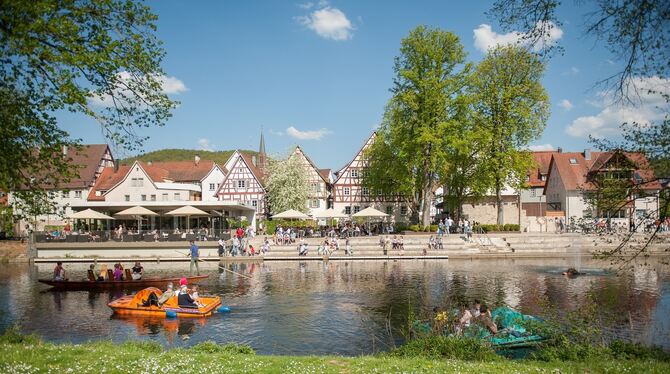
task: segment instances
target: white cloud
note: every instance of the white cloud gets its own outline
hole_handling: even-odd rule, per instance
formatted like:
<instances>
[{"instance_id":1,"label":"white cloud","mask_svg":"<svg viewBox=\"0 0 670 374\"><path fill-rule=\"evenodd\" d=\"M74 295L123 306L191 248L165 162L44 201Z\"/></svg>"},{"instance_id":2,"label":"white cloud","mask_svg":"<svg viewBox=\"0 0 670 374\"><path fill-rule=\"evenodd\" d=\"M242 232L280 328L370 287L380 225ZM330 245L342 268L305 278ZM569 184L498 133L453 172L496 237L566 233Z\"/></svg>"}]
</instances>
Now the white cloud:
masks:
<instances>
[{"instance_id":1,"label":"white cloud","mask_svg":"<svg viewBox=\"0 0 670 374\"><path fill-rule=\"evenodd\" d=\"M320 36L326 39L330 39L338 41L344 41L352 38L354 27L350 21L343 12L336 8L327 7L320 9L314 11L308 15L304 16L296 17L297 21L308 28L314 31Z\"/></svg>"},{"instance_id":2,"label":"white cloud","mask_svg":"<svg viewBox=\"0 0 670 374\"><path fill-rule=\"evenodd\" d=\"M553 145L547 143L547 144L532 145L527 148L531 151L552 151L556 149Z\"/></svg>"},{"instance_id":3,"label":"white cloud","mask_svg":"<svg viewBox=\"0 0 670 374\"><path fill-rule=\"evenodd\" d=\"M298 6L299 8L307 10L311 9L314 5L314 3L310 2L306 2L308 3L304 3L298 4Z\"/></svg>"},{"instance_id":4,"label":"white cloud","mask_svg":"<svg viewBox=\"0 0 670 374\"><path fill-rule=\"evenodd\" d=\"M168 95L179 94L188 90L186 86L182 81L175 77L162 75L156 78L161 85L161 92ZM123 71L118 73L116 77L117 81L114 91L114 96L117 100L117 103L122 102L124 97L132 97L134 94L125 87L126 82L131 81L132 77L130 73L126 71ZM99 106L109 107L114 105L114 101L110 95L106 94L100 95L91 95L89 98L89 103Z\"/></svg>"},{"instance_id":5,"label":"white cloud","mask_svg":"<svg viewBox=\"0 0 670 374\"><path fill-rule=\"evenodd\" d=\"M670 79L654 77L634 78L633 82L637 90L637 99L635 104L618 102L614 104L612 93L602 92L597 93L596 98L593 102L602 110L594 115L578 117L567 126L566 132L573 137L585 137L589 135L598 138L620 135L620 127L623 122L630 124L634 122L643 126L654 121L662 120L667 112L668 105L660 94L649 93L649 90L661 90L666 92L670 86Z\"/></svg>"},{"instance_id":6,"label":"white cloud","mask_svg":"<svg viewBox=\"0 0 670 374\"><path fill-rule=\"evenodd\" d=\"M569 111L575 106L567 99L563 99L558 105L562 108L567 111Z\"/></svg>"},{"instance_id":7,"label":"white cloud","mask_svg":"<svg viewBox=\"0 0 670 374\"><path fill-rule=\"evenodd\" d=\"M524 44L528 42L524 40L525 33L514 31L504 34L499 34L492 30L491 26L487 24L482 24L474 30L474 44L477 49L485 53L486 51L499 45L517 44L519 43ZM540 50L555 43L562 37L563 31L557 26L551 22L545 23L538 22L536 29L548 29L548 34L543 39L534 46L534 50Z\"/></svg>"},{"instance_id":8,"label":"white cloud","mask_svg":"<svg viewBox=\"0 0 670 374\"><path fill-rule=\"evenodd\" d=\"M206 138L202 138L198 140L198 144L200 148L200 150L209 151L214 151L214 145L210 144L210 140Z\"/></svg>"},{"instance_id":9,"label":"white cloud","mask_svg":"<svg viewBox=\"0 0 670 374\"><path fill-rule=\"evenodd\" d=\"M292 126L291 126L286 129L286 134L294 138L302 140L319 140L328 134L333 132L325 128L320 129L316 130L301 131Z\"/></svg>"}]
</instances>

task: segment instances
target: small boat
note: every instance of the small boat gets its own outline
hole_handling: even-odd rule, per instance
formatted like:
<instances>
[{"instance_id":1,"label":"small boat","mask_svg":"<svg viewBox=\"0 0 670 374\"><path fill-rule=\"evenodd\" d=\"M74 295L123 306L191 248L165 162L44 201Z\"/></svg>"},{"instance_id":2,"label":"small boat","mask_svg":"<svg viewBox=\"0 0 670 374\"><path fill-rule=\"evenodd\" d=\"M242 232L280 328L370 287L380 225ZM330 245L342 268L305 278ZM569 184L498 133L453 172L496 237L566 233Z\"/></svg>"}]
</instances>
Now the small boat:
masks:
<instances>
[{"instance_id":1,"label":"small boat","mask_svg":"<svg viewBox=\"0 0 670 374\"><path fill-rule=\"evenodd\" d=\"M491 315L492 319L498 327L498 334L494 335L484 328L476 325L470 330L466 332L466 336L470 336L489 341L492 347L497 349L530 348L546 340L546 337L537 334L529 329L530 326L543 323L539 318L529 315L525 315L507 307L500 307L492 311Z\"/></svg>"},{"instance_id":2,"label":"small boat","mask_svg":"<svg viewBox=\"0 0 670 374\"><path fill-rule=\"evenodd\" d=\"M112 301L107 305L114 310L114 314L123 315L151 316L166 317L171 315L179 317L204 317L212 315L221 304L221 299L217 296L201 296L199 299L203 306L198 308L180 307L178 304L176 295L172 297L161 306L151 305L145 306L152 292L159 299L163 292L157 288L150 287L136 293L135 295L125 296Z\"/></svg>"},{"instance_id":3,"label":"small boat","mask_svg":"<svg viewBox=\"0 0 670 374\"><path fill-rule=\"evenodd\" d=\"M62 280L40 279L37 281L51 286L58 290L97 290L120 289L135 289L149 287L165 287L168 282L178 286L181 277L170 277L168 278L145 278L137 280L120 280L122 281L110 280L97 281L91 280ZM202 275L200 276L192 276L186 277L188 284L197 283L206 279L209 275Z\"/></svg>"}]
</instances>

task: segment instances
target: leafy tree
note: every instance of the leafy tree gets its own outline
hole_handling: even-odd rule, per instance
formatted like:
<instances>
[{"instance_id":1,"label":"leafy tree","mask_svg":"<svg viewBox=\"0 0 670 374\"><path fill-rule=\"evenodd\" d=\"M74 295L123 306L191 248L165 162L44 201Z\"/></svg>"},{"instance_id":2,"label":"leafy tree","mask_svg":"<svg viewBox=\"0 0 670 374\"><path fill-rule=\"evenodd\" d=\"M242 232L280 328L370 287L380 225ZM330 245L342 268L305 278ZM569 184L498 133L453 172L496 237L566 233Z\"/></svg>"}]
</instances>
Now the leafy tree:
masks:
<instances>
[{"instance_id":1,"label":"leafy tree","mask_svg":"<svg viewBox=\"0 0 670 374\"><path fill-rule=\"evenodd\" d=\"M307 212L307 201L309 194L308 173L306 167L298 157L291 156L284 159L269 160L269 173L266 185L267 189L267 198L271 212L274 214L282 212L286 210L293 209L305 213Z\"/></svg>"},{"instance_id":2,"label":"leafy tree","mask_svg":"<svg viewBox=\"0 0 670 374\"><path fill-rule=\"evenodd\" d=\"M122 165L123 164L131 165L135 160L146 162L179 161L193 161L196 154L204 160L211 160L221 165L225 164L225 163L235 151L234 150L212 151L199 150L181 149L162 149L127 158L121 160ZM241 152L247 153L252 155L257 153L256 151L246 150L241 150Z\"/></svg>"},{"instance_id":3,"label":"leafy tree","mask_svg":"<svg viewBox=\"0 0 670 374\"><path fill-rule=\"evenodd\" d=\"M627 190L643 190L646 185L658 182L657 178L670 178L670 119L668 111L670 107L670 82L668 78L670 57L668 23L670 19L670 2L663 0L639 0L617 1L592 0L575 4L584 6L583 34L595 38L596 44L608 49L615 61L620 61L618 73L597 78L593 85L603 87L610 95L613 102L620 105L637 106L644 100L653 97L665 103L657 106L665 114L661 120L645 123L621 123L622 141L591 139L594 145L604 150L617 151L639 152L645 155L656 174L655 178L632 181L632 185L617 185L616 181L602 182L600 196L627 195ZM515 29L523 33L528 45L537 45L536 41L547 35L550 30L541 26L562 24L557 11L562 3L557 0L497 0L489 12L507 30ZM621 254L629 247L635 255L623 261L625 263L642 254L646 254L648 245L655 237L655 233L641 245L632 245L632 234L627 236L616 250L604 255L609 258ZM659 193L660 216L670 211L670 193L666 185ZM651 87L644 84L645 80L653 79L658 83ZM606 204L609 199L605 199L601 204Z\"/></svg>"},{"instance_id":4,"label":"leafy tree","mask_svg":"<svg viewBox=\"0 0 670 374\"><path fill-rule=\"evenodd\" d=\"M520 190L525 180L525 175L532 165L532 158L529 152L525 151L530 142L538 138L544 129L549 115L549 101L547 93L540 82L544 69L544 65L537 56L517 46L499 46L489 51L480 63L472 76L473 112L477 126L482 129L480 135L487 143L487 154L478 160L486 165L491 183L491 188L495 192L497 207L497 224L504 224L503 215L502 192L507 186Z\"/></svg>"},{"instance_id":5,"label":"leafy tree","mask_svg":"<svg viewBox=\"0 0 670 374\"><path fill-rule=\"evenodd\" d=\"M395 77L391 91L393 95L389 102L376 140L365 156L369 159L369 171L362 182L371 190L383 195L399 193L413 204L414 222L418 221L417 212L422 212L420 222L425 226L430 224L430 208L435 187L439 179L438 171L445 161L445 146L450 136L458 136L458 117L461 113L462 106L459 101L459 94L463 91L470 68L465 62L466 53L457 36L447 31L419 26L401 41L400 55L396 57L394 67Z\"/></svg>"},{"instance_id":6,"label":"leafy tree","mask_svg":"<svg viewBox=\"0 0 670 374\"><path fill-rule=\"evenodd\" d=\"M164 125L176 103L168 98L163 89L165 78L160 66L164 52L154 34L156 17L147 6L132 1L116 0L61 1L47 0L5 0L0 7L0 115L0 191L19 191L16 198L28 203L36 200L30 196L21 196L27 189L33 194L71 179L78 173L69 166L68 160L60 155L63 146L75 147L80 142L58 127L54 113L65 111L84 114L98 120L103 132L111 142L130 150L138 148L144 139L136 134L136 130L143 127Z\"/></svg>"}]
</instances>

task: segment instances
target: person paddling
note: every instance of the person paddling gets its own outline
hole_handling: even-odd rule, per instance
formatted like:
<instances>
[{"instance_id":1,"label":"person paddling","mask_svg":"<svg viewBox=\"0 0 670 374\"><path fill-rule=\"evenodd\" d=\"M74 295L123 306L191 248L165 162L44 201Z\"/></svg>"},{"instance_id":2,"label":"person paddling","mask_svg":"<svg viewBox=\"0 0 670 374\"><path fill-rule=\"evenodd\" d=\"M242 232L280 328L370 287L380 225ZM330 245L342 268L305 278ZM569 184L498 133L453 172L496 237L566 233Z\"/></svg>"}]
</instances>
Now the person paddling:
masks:
<instances>
[{"instance_id":1,"label":"person paddling","mask_svg":"<svg viewBox=\"0 0 670 374\"><path fill-rule=\"evenodd\" d=\"M199 270L199 263L198 265L199 257L199 247L195 244L193 240L190 240L190 245L191 243L189 256L191 257L190 268L190 275L194 274L193 273L193 267L195 263L195 265L198 277L200 275Z\"/></svg>"}]
</instances>

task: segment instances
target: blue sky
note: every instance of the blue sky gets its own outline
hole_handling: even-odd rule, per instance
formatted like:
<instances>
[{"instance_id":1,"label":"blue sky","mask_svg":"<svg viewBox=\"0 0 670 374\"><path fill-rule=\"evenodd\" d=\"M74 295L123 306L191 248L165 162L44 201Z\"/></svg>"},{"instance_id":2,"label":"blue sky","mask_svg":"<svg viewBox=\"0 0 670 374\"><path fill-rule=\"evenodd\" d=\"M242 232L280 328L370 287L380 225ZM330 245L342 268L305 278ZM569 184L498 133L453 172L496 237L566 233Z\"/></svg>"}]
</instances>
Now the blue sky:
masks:
<instances>
[{"instance_id":1,"label":"blue sky","mask_svg":"<svg viewBox=\"0 0 670 374\"><path fill-rule=\"evenodd\" d=\"M268 153L285 153L293 145L299 144L319 167L338 169L350 160L381 119L393 79L393 59L398 53L401 39L413 28L422 24L451 31L458 35L468 54L468 60L476 62L483 58L485 46L514 39L514 35L504 35L499 26L484 14L491 2L403 1L252 1L163 1L147 2L159 16L158 34L167 52L164 69L169 79L166 91L181 104L165 127L142 132L151 137L145 144L145 151L167 148L228 150L238 148L257 149L261 127L265 135ZM615 57L596 45L595 40L582 34L584 7L567 2L559 13L564 22L556 38L566 52L549 60L543 83L550 96L552 113L543 136L534 143L538 148L561 147L566 150L580 150L588 146L587 135L614 136L621 116L645 114L624 112L602 106L602 96L593 83L616 72L619 67ZM64 128L87 143L105 142L96 121L78 115L63 114L58 117ZM129 156L117 152L116 157Z\"/></svg>"}]
</instances>

